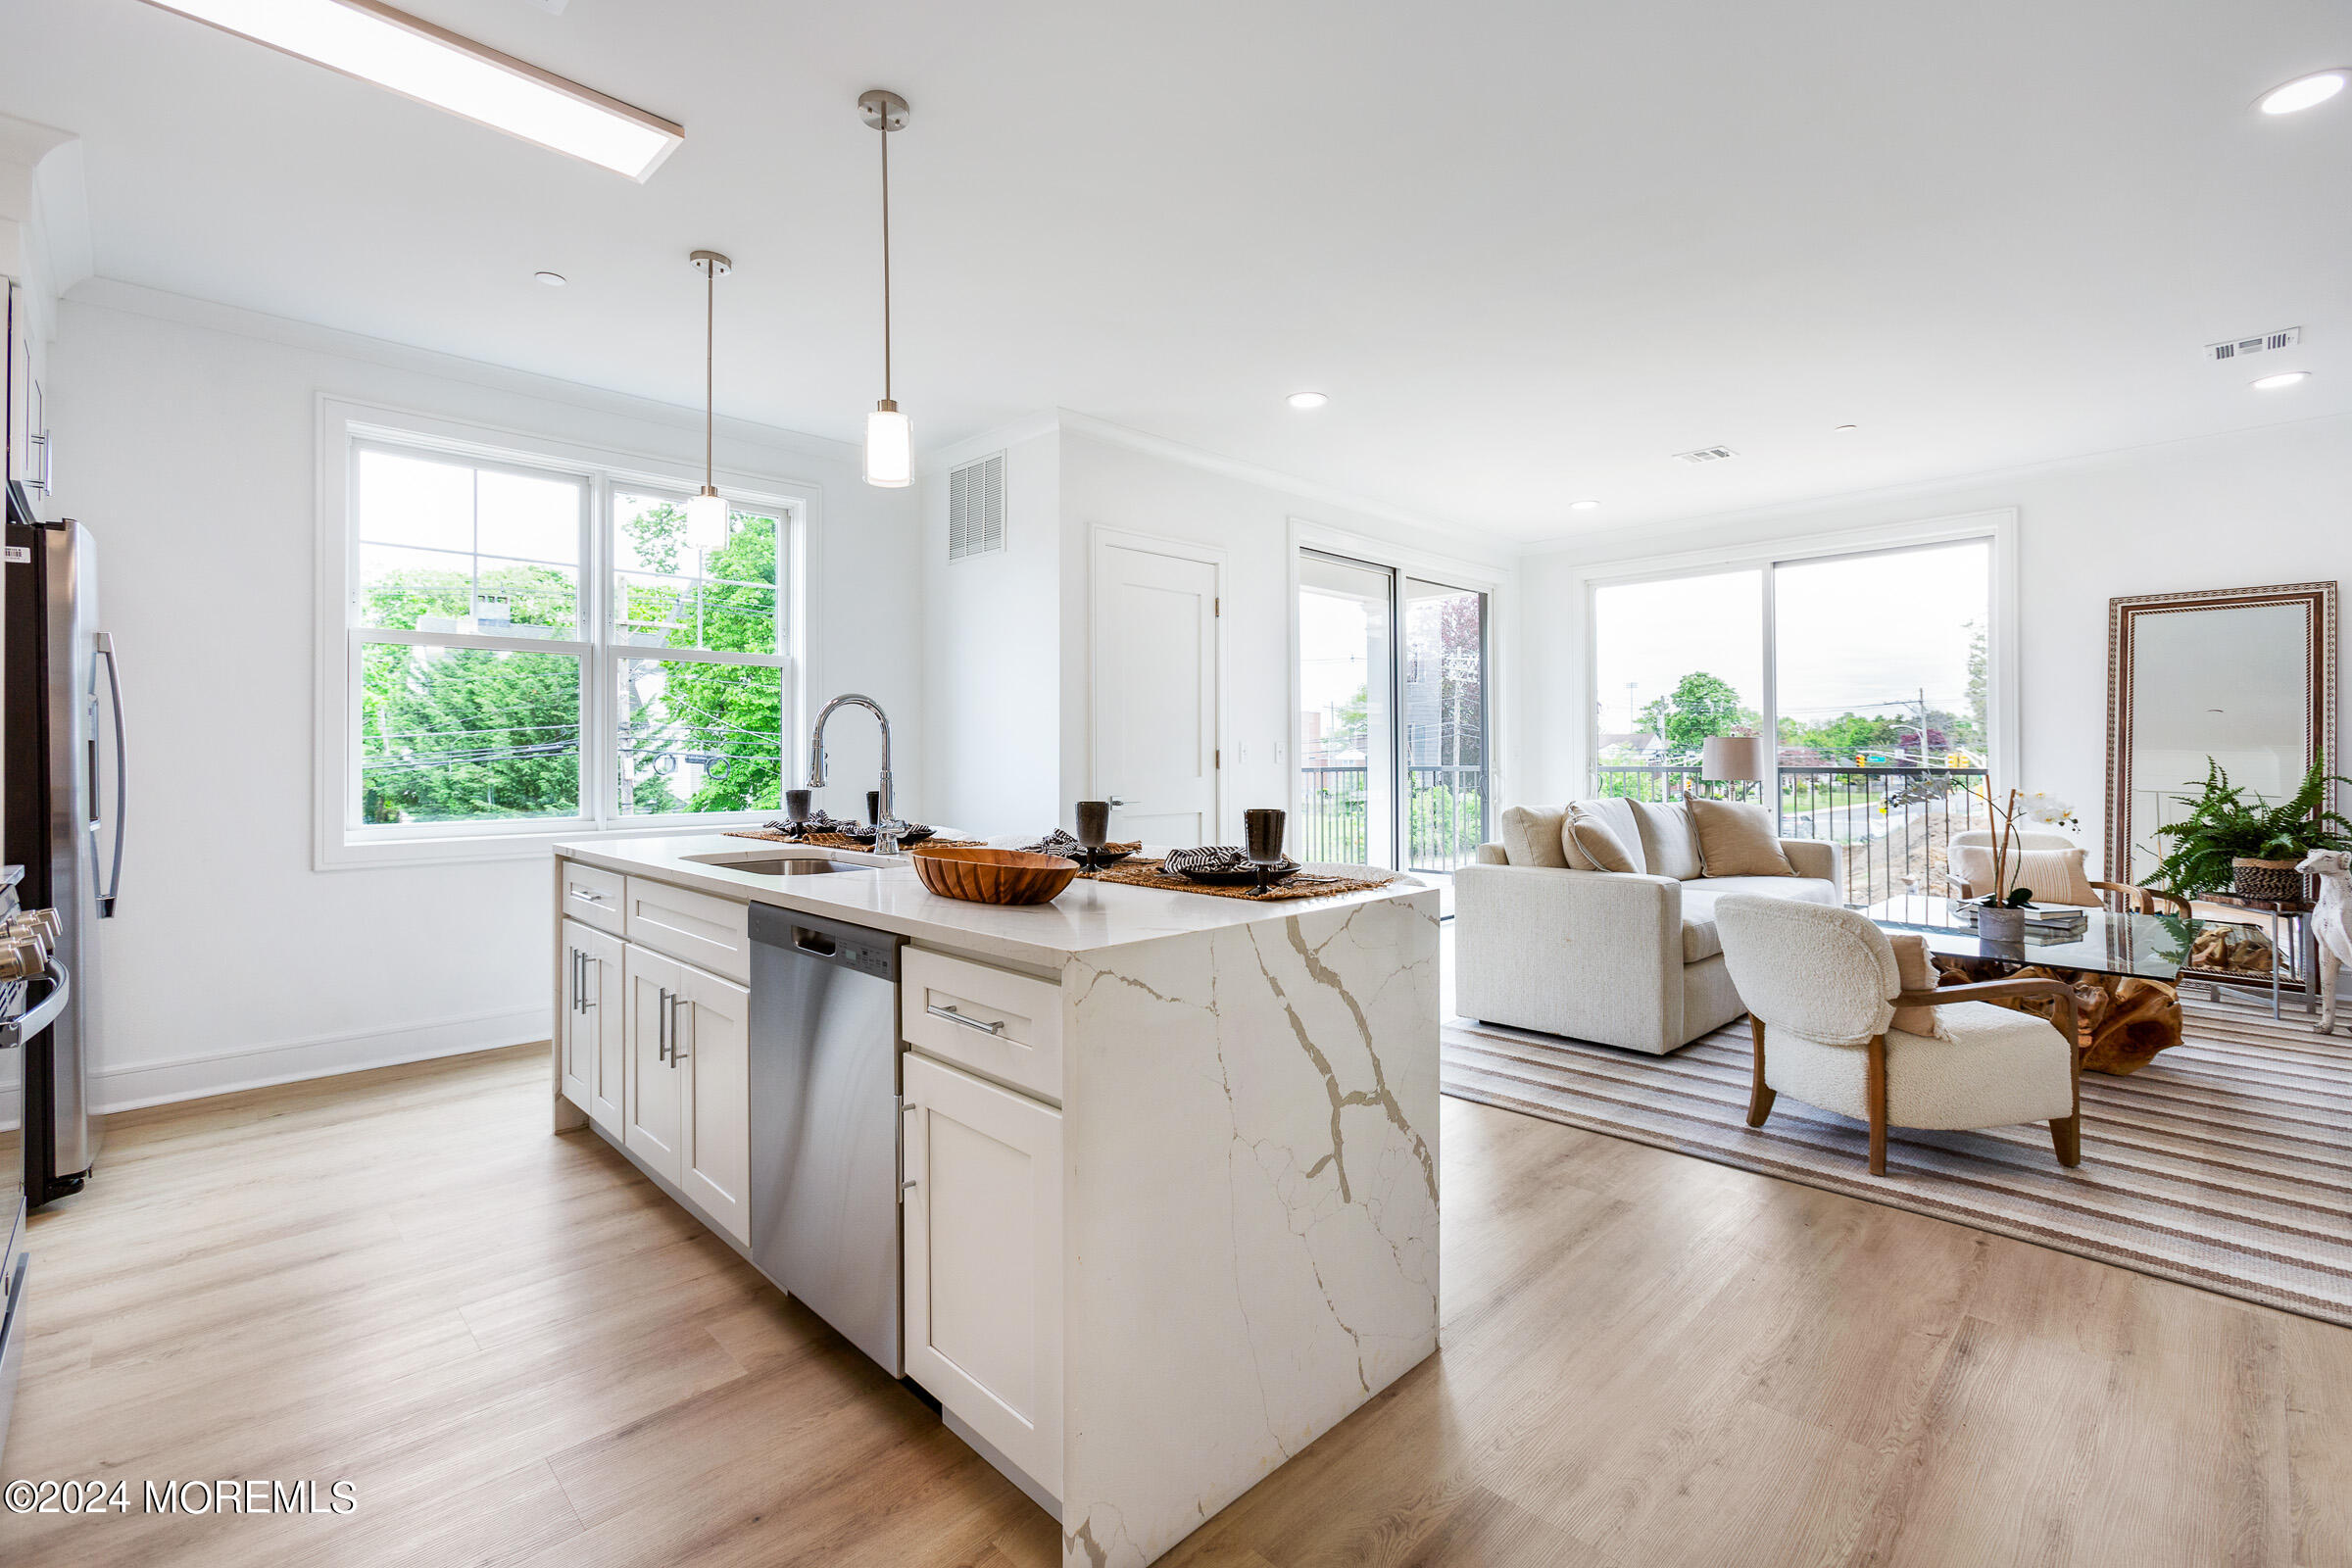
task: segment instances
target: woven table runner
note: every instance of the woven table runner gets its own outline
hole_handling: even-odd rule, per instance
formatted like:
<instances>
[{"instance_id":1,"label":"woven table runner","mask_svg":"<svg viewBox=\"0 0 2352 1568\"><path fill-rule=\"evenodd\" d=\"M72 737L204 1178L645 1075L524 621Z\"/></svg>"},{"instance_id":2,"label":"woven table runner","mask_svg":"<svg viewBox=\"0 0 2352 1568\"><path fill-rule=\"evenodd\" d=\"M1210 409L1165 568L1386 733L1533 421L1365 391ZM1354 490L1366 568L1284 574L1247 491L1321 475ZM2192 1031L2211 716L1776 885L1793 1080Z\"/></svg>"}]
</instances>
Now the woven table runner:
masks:
<instances>
[{"instance_id":1,"label":"woven table runner","mask_svg":"<svg viewBox=\"0 0 2352 1568\"><path fill-rule=\"evenodd\" d=\"M727 830L727 835L786 844L801 845L817 848L871 852L872 842L838 833L815 833L795 837L776 831L761 829ZM936 837L917 841L920 847L944 846L964 847L978 847L979 841ZM910 850L918 846L903 846Z\"/></svg>"},{"instance_id":2,"label":"woven table runner","mask_svg":"<svg viewBox=\"0 0 2352 1568\"><path fill-rule=\"evenodd\" d=\"M1400 879L1395 874L1366 878L1324 875L1301 871L1287 880L1272 885L1262 896L1251 885L1220 886L1196 882L1182 876L1166 873L1157 858L1133 859L1099 871L1081 872L1079 876L1103 882L1156 888L1220 897L1250 899L1263 902L1326 897L1378 889Z\"/></svg>"}]
</instances>

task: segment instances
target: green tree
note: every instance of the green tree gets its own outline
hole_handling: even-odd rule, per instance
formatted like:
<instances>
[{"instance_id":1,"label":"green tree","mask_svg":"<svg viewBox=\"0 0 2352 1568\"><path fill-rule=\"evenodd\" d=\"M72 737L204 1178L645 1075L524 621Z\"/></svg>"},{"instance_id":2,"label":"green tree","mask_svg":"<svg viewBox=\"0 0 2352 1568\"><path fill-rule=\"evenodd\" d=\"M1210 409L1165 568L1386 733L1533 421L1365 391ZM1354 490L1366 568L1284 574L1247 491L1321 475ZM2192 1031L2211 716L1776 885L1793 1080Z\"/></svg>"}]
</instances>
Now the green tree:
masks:
<instances>
[{"instance_id":1,"label":"green tree","mask_svg":"<svg viewBox=\"0 0 2352 1568\"><path fill-rule=\"evenodd\" d=\"M1738 692L1727 680L1701 670L1685 675L1670 695L1653 700L1642 710L1642 722L1660 739L1669 760L1695 760L1706 738L1729 735L1758 725L1761 715L1740 705Z\"/></svg>"}]
</instances>

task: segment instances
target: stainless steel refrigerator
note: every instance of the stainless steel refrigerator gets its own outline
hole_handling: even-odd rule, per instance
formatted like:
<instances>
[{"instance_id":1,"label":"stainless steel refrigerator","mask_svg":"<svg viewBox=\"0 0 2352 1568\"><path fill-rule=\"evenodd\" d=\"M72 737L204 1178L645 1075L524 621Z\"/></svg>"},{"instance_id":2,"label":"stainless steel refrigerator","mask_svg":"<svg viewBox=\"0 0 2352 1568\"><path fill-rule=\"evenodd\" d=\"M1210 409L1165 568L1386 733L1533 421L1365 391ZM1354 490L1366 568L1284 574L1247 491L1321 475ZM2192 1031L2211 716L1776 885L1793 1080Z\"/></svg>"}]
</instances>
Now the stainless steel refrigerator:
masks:
<instances>
[{"instance_id":1,"label":"stainless steel refrigerator","mask_svg":"<svg viewBox=\"0 0 2352 1568\"><path fill-rule=\"evenodd\" d=\"M6 540L4 636L6 776L0 783L0 860L24 867L19 897L25 908L54 908L62 925L55 956L73 979L72 996L47 1028L22 1044L24 1200L32 1208L79 1190L92 1169L97 1148L86 1100L101 922L115 914L123 864L122 810L126 772L121 682L111 640L100 619L96 545L79 524L29 522L22 488L12 485Z\"/></svg>"}]
</instances>

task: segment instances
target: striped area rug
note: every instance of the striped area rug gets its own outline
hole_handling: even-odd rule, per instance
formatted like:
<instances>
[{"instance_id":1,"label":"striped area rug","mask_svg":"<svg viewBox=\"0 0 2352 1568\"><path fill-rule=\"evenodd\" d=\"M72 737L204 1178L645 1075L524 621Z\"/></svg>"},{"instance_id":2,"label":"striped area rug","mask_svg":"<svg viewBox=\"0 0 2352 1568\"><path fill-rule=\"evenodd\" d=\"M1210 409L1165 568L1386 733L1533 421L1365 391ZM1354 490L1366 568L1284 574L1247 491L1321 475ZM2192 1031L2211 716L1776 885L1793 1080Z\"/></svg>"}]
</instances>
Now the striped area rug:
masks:
<instances>
[{"instance_id":1,"label":"striped area rug","mask_svg":"<svg viewBox=\"0 0 2352 1568\"><path fill-rule=\"evenodd\" d=\"M2045 1125L1946 1133L1891 1128L1886 1178L1867 1174L1864 1124L1780 1097L1764 1129L1744 1126L1752 1054L1745 1018L1664 1057L1456 1018L1443 1029L1443 1090L1449 1095L1980 1228L2339 1324L2352 1325L2352 1040L2223 1004L2185 1001L2184 1042L2132 1076L2082 1075L2082 1163L2071 1171L2056 1164Z\"/></svg>"}]
</instances>

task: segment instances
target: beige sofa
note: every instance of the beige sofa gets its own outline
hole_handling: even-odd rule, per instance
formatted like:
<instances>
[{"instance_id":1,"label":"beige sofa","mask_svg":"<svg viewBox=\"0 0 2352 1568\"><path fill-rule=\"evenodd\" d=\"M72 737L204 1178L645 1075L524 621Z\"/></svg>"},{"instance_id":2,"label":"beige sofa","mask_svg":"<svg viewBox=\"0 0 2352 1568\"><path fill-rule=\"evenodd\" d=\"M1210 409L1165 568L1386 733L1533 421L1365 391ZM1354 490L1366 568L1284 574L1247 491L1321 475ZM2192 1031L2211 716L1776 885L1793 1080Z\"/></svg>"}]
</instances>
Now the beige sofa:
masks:
<instances>
[{"instance_id":1,"label":"beige sofa","mask_svg":"<svg viewBox=\"0 0 2352 1568\"><path fill-rule=\"evenodd\" d=\"M1712 915L1714 900L1728 893L1757 894L1841 906L1842 870L1839 847L1826 842L1782 839L1781 846L1797 876L1705 877L1685 808L1608 799L1577 803L1609 825L1638 868L1631 873L1598 871L1563 836L1567 808L1511 807L1501 814L1501 842L1480 846L1475 861L1455 872L1456 1010L1467 1017L1664 1054L1739 1017L1745 1009L1727 971Z\"/></svg>"}]
</instances>

